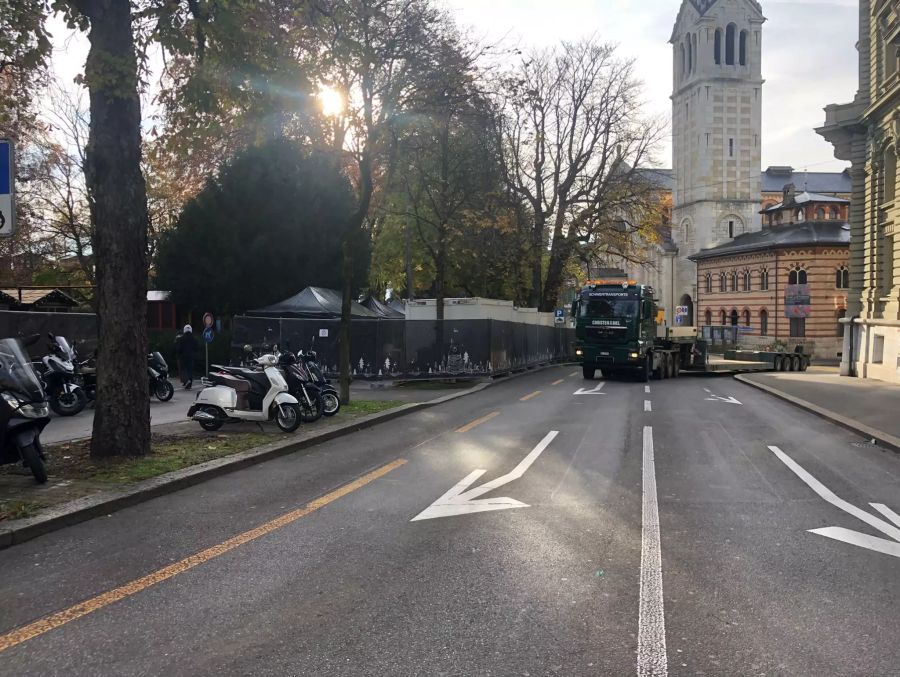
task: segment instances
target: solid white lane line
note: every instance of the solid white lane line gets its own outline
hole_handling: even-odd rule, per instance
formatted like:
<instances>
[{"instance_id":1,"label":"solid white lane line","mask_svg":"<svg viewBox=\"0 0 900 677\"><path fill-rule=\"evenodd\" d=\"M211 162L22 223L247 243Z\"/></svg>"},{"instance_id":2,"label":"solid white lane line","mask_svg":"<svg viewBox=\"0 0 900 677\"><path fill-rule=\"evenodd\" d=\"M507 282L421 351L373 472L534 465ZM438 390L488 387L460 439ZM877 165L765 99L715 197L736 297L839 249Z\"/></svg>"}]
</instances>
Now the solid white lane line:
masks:
<instances>
[{"instance_id":1,"label":"solid white lane line","mask_svg":"<svg viewBox=\"0 0 900 677\"><path fill-rule=\"evenodd\" d=\"M661 551L652 426L644 426L643 433L642 484L643 488L642 513L642 532L637 670L639 677L665 677L667 673L664 606L661 565Z\"/></svg>"},{"instance_id":2,"label":"solid white lane line","mask_svg":"<svg viewBox=\"0 0 900 677\"><path fill-rule=\"evenodd\" d=\"M710 393L711 393L711 390L707 388L703 388L705 392Z\"/></svg>"},{"instance_id":3,"label":"solid white lane line","mask_svg":"<svg viewBox=\"0 0 900 677\"><path fill-rule=\"evenodd\" d=\"M646 412L650 412L652 411L652 407L651 402L650 400L645 400L644 403L644 411Z\"/></svg>"},{"instance_id":4,"label":"solid white lane line","mask_svg":"<svg viewBox=\"0 0 900 677\"><path fill-rule=\"evenodd\" d=\"M644 392L649 394L650 392L650 387L649 385L645 385L644 388Z\"/></svg>"}]
</instances>

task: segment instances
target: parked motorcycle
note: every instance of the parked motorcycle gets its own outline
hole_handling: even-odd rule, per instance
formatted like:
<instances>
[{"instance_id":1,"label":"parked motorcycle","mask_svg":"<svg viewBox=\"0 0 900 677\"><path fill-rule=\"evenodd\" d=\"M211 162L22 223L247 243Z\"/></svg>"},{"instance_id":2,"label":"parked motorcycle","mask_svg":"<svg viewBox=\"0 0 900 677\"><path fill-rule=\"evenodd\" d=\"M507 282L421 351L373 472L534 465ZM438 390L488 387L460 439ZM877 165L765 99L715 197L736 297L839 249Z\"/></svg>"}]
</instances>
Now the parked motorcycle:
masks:
<instances>
[{"instance_id":1,"label":"parked motorcycle","mask_svg":"<svg viewBox=\"0 0 900 677\"><path fill-rule=\"evenodd\" d=\"M317 353L312 350L304 352L300 351L297 356L302 360L310 374L313 385L319 388L323 402L323 414L326 416L334 416L340 410L341 404L338 393L329 379L326 379L317 361Z\"/></svg>"},{"instance_id":2,"label":"parked motorcycle","mask_svg":"<svg viewBox=\"0 0 900 677\"><path fill-rule=\"evenodd\" d=\"M156 396L160 401L165 402L171 400L174 394L174 387L168 379L169 371L166 361L159 351L155 351L148 356L148 366L149 390L151 394Z\"/></svg>"},{"instance_id":3,"label":"parked motorcycle","mask_svg":"<svg viewBox=\"0 0 900 677\"><path fill-rule=\"evenodd\" d=\"M232 367L212 365L213 369L208 379L203 380L211 385L198 392L195 402L188 411L188 417L199 422L202 428L209 431L219 430L223 424L245 421L265 422L274 421L283 432L294 432L301 424L301 409L298 400L288 392L288 385L277 365L277 358L273 355L265 355L255 359L258 368Z\"/></svg>"},{"instance_id":4,"label":"parked motorcycle","mask_svg":"<svg viewBox=\"0 0 900 677\"><path fill-rule=\"evenodd\" d=\"M288 350L275 352L278 364L288 384L289 391L300 403L302 421L308 423L314 422L323 416L324 410L324 402L320 389L313 383L313 379L304 361Z\"/></svg>"},{"instance_id":5,"label":"parked motorcycle","mask_svg":"<svg viewBox=\"0 0 900 677\"><path fill-rule=\"evenodd\" d=\"M25 467L29 468L38 483L45 483L47 479L43 448L40 441L40 433L50 420L47 399L39 379L31 364L22 343L16 339L0 339L0 463L7 464L22 462Z\"/></svg>"},{"instance_id":6,"label":"parked motorcycle","mask_svg":"<svg viewBox=\"0 0 900 677\"><path fill-rule=\"evenodd\" d=\"M79 350L79 346L77 342L73 342L72 347L74 358L73 362L75 369L75 381L83 391L88 402L93 403L96 399L97 382L96 375L96 360L95 356L82 360Z\"/></svg>"},{"instance_id":7,"label":"parked motorcycle","mask_svg":"<svg viewBox=\"0 0 900 677\"><path fill-rule=\"evenodd\" d=\"M87 397L82 389L77 385L75 377L75 355L70 345L64 337L47 334L50 339L49 354L43 357L41 361L42 367L40 377L43 382L50 408L57 414L61 416L72 416L82 412L87 402Z\"/></svg>"}]
</instances>

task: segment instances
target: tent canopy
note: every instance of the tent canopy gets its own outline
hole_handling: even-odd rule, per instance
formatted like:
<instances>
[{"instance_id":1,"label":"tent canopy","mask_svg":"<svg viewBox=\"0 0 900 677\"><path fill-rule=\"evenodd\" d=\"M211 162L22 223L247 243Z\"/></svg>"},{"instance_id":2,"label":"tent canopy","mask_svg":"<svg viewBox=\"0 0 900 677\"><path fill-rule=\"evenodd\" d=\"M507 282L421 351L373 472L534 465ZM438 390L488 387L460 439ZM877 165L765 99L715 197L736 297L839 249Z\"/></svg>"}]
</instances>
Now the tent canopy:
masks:
<instances>
[{"instance_id":1,"label":"tent canopy","mask_svg":"<svg viewBox=\"0 0 900 677\"><path fill-rule=\"evenodd\" d=\"M250 311L246 314L253 316L278 317L289 317L315 319L339 319L341 315L341 293L335 290L315 287L308 287L296 295L272 305ZM378 315L359 303L351 302L351 317L359 319L378 319Z\"/></svg>"},{"instance_id":2,"label":"tent canopy","mask_svg":"<svg viewBox=\"0 0 900 677\"><path fill-rule=\"evenodd\" d=\"M387 304L375 298L370 296L362 303L365 307L383 319L404 319L406 313L391 304Z\"/></svg>"}]
</instances>

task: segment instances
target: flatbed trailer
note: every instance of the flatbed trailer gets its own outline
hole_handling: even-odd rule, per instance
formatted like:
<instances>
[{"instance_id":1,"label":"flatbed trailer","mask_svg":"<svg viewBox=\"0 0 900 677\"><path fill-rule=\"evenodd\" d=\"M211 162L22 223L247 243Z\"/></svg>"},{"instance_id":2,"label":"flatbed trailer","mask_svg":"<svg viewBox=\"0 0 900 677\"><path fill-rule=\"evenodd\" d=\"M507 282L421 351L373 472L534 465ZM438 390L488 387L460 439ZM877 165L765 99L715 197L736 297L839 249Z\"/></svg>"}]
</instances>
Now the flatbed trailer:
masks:
<instances>
[{"instance_id":1,"label":"flatbed trailer","mask_svg":"<svg viewBox=\"0 0 900 677\"><path fill-rule=\"evenodd\" d=\"M660 379L677 377L680 372L700 374L705 373L736 372L790 371L806 371L810 364L810 355L800 352L776 351L752 351L728 350L721 354L709 353L707 343L702 340L659 339L649 350L648 360L650 364L653 378Z\"/></svg>"}]
</instances>

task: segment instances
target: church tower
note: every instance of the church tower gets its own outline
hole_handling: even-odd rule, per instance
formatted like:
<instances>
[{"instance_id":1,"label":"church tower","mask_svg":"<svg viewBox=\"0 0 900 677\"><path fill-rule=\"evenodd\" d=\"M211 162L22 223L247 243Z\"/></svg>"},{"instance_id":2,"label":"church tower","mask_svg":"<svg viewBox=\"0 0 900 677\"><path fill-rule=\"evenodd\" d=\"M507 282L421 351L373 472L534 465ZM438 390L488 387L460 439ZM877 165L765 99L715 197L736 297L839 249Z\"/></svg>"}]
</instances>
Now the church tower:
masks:
<instances>
[{"instance_id":1,"label":"church tower","mask_svg":"<svg viewBox=\"0 0 900 677\"><path fill-rule=\"evenodd\" d=\"M697 324L693 309L697 293L696 266L686 258L702 249L724 243L740 234L761 229L761 103L762 99L761 52L763 15L760 4L753 0L683 0L670 41L673 46L673 91L672 95L673 167L675 182L673 193L672 236L677 249L672 264L671 282L664 286L662 302L668 310L680 305L690 309L682 324ZM669 310L669 321L674 322L674 313Z\"/></svg>"}]
</instances>

